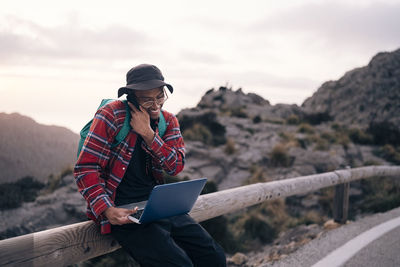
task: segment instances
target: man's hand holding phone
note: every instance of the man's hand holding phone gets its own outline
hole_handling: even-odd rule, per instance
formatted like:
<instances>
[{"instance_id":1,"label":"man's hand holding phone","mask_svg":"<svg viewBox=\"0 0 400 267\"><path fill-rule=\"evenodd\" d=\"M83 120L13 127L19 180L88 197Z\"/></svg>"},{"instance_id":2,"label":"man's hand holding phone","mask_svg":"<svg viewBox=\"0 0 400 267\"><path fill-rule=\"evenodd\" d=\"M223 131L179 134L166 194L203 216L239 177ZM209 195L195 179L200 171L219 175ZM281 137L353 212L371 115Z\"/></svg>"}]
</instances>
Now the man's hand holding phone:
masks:
<instances>
[{"instance_id":1,"label":"man's hand holding phone","mask_svg":"<svg viewBox=\"0 0 400 267\"><path fill-rule=\"evenodd\" d=\"M147 111L140 106L139 105L139 109L135 107L132 103L128 102L129 107L130 105L131 111L131 119L130 124L133 130L137 133L142 136L142 137L146 143L146 144L150 146L154 138L154 134L155 134L150 125L150 117Z\"/></svg>"}]
</instances>

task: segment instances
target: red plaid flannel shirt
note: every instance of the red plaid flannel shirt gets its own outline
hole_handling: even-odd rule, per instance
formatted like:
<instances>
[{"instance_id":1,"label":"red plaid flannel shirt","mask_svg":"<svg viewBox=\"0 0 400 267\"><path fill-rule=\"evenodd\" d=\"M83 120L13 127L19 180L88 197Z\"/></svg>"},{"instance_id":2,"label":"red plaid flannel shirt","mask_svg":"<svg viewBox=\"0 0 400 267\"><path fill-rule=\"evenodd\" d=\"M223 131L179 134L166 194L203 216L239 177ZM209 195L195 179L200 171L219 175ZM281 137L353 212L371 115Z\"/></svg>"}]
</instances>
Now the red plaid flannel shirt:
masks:
<instances>
[{"instance_id":1,"label":"red plaid flannel shirt","mask_svg":"<svg viewBox=\"0 0 400 267\"><path fill-rule=\"evenodd\" d=\"M111 226L103 212L109 207L114 206L116 189L123 178L133 153L137 137L137 135L132 129L127 136L119 145L112 147L115 137L123 125L126 115L126 111L125 104L121 101L114 101L99 109L96 114L74 169L74 175L79 191L87 201L87 216L101 226L101 233L106 234L111 232ZM163 114L167 125L165 135L161 138L158 134L158 128L151 146L147 146L143 141L142 146L146 152L152 156L152 169L153 175L158 183L163 183L163 170L170 175L175 175L183 170L184 164L185 149L177 118L172 114L163 110Z\"/></svg>"}]
</instances>

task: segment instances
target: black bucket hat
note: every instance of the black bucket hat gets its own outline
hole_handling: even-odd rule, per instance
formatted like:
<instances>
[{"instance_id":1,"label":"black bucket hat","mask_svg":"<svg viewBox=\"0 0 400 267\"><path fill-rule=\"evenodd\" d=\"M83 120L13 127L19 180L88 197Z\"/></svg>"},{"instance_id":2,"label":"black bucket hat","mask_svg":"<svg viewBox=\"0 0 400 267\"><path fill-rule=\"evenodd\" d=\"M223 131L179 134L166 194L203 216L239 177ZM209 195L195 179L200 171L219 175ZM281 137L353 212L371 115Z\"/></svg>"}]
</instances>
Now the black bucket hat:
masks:
<instances>
[{"instance_id":1,"label":"black bucket hat","mask_svg":"<svg viewBox=\"0 0 400 267\"><path fill-rule=\"evenodd\" d=\"M156 66L148 64L141 64L136 66L129 70L126 75L127 85L118 89L118 98L124 94L128 94L132 90L148 90L156 88L163 86L167 87L172 94L173 88L171 85L164 82L164 78L160 70Z\"/></svg>"}]
</instances>

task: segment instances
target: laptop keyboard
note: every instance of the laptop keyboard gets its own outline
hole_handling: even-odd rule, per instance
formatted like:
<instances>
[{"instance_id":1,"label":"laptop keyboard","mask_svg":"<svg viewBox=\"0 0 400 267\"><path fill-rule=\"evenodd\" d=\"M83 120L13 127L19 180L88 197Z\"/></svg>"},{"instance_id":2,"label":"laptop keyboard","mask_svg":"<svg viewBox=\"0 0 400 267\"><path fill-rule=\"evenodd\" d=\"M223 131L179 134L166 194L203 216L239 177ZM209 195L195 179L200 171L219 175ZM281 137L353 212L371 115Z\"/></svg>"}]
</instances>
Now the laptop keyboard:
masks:
<instances>
[{"instance_id":1,"label":"laptop keyboard","mask_svg":"<svg viewBox=\"0 0 400 267\"><path fill-rule=\"evenodd\" d=\"M130 215L133 217L139 220L144 210L145 209L141 209L139 210L134 214Z\"/></svg>"}]
</instances>

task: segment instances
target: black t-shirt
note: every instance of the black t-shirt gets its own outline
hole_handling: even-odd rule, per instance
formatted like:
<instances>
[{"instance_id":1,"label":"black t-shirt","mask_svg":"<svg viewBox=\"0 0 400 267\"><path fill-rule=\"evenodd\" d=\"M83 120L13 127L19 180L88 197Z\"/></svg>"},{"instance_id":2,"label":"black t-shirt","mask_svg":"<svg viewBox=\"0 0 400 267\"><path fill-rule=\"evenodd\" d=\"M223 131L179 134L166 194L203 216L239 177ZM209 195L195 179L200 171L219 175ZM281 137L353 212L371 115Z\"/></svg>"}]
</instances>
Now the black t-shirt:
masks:
<instances>
[{"instance_id":1,"label":"black t-shirt","mask_svg":"<svg viewBox=\"0 0 400 267\"><path fill-rule=\"evenodd\" d=\"M143 140L139 135L134 151L126 172L122 180L117 189L116 194L115 205L117 206L137 202L143 201L148 199L149 195L156 183L149 166L146 167L146 161L148 166L151 162L151 157L145 152L141 146ZM148 169L146 172L147 167Z\"/></svg>"}]
</instances>

